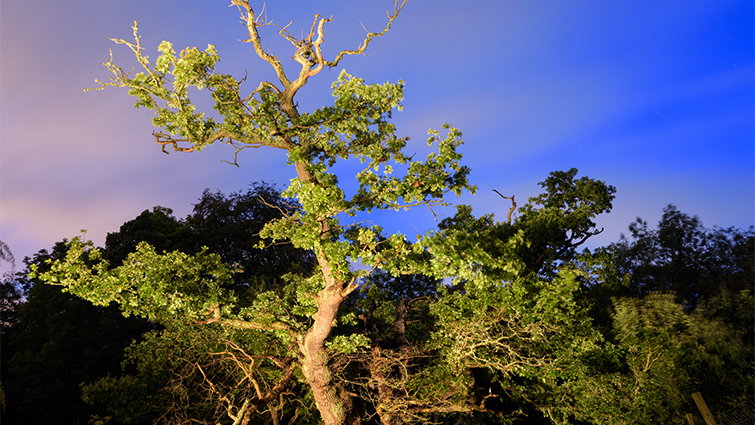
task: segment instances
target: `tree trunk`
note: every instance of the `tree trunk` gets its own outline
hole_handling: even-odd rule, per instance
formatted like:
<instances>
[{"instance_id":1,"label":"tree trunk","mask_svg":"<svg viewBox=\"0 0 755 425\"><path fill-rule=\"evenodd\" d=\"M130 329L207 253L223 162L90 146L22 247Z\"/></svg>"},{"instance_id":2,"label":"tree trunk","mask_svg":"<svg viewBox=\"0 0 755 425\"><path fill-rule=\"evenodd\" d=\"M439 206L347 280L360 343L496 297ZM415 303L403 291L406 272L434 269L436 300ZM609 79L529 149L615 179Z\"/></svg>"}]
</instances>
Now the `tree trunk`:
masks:
<instances>
[{"instance_id":1,"label":"tree trunk","mask_svg":"<svg viewBox=\"0 0 755 425\"><path fill-rule=\"evenodd\" d=\"M299 342L299 347L302 354L301 362L303 374L311 389L324 424L331 425L345 424L350 404L350 400L347 394L338 390L338 385L334 383L329 365L329 356L325 347L325 342L334 324L340 304L344 300L346 283L335 281L330 272L330 265L323 253L318 252L318 261L324 274L326 285L317 295L317 312L314 317L314 323L308 331Z\"/></svg>"},{"instance_id":2,"label":"tree trunk","mask_svg":"<svg viewBox=\"0 0 755 425\"><path fill-rule=\"evenodd\" d=\"M301 361L303 374L311 388L318 408L321 414L323 422L329 425L344 424L346 416L346 405L339 395L337 387L333 382L330 369L328 365L329 357L324 344L335 320L338 308L342 300L340 293L340 288L330 286L318 293L318 311L315 316L313 325L300 342L300 349L303 355Z\"/></svg>"},{"instance_id":3,"label":"tree trunk","mask_svg":"<svg viewBox=\"0 0 755 425\"><path fill-rule=\"evenodd\" d=\"M394 411L393 402L395 397L394 390L387 383L390 374L394 372L389 359L383 357L380 347L377 344L372 347L372 359L369 366L371 377L375 382L378 390L378 402L376 408L380 420L383 425L402 425L404 422L402 418L402 411ZM402 370L406 370L408 359L407 350L408 342L405 335L407 312L406 298L404 294L396 301L397 313L393 327L393 345L395 352L402 354L398 361L402 363ZM403 382L407 378L403 371L398 371L402 374Z\"/></svg>"},{"instance_id":4,"label":"tree trunk","mask_svg":"<svg viewBox=\"0 0 755 425\"><path fill-rule=\"evenodd\" d=\"M315 248L316 256L325 281L325 288L316 294L317 310L314 316L314 322L307 332L299 341L299 348L302 355L301 360L302 372L312 391L318 409L324 424L329 425L341 425L346 423L351 404L350 396L344 391L339 391L339 386L333 382L331 370L328 364L329 356L325 346L325 342L331 331L336 320L338 309L340 305L353 288L351 283L342 281L334 277L332 271L332 265L322 248ZM303 182L310 182L314 179L304 163L295 163L298 178ZM323 217L321 235L323 241L328 241L330 230L327 223L327 217Z\"/></svg>"}]
</instances>

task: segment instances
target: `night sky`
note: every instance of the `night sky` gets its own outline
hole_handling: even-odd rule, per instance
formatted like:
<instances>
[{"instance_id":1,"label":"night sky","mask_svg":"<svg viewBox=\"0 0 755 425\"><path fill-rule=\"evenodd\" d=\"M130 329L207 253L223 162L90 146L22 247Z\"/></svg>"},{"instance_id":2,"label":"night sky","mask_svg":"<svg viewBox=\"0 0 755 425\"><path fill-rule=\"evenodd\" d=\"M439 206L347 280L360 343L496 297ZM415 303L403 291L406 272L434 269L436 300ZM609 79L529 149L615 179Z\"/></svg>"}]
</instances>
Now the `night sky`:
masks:
<instances>
[{"instance_id":1,"label":"night sky","mask_svg":"<svg viewBox=\"0 0 755 425\"><path fill-rule=\"evenodd\" d=\"M750 0L557 1L513 0L478 1L410 0L388 34L369 45L368 56L345 57L340 68L319 73L297 96L301 112L331 103L330 86L342 69L371 83L406 81L404 111L393 115L400 134L413 137L406 152L424 152L427 130L447 122L463 130L465 164L471 167L478 194L449 200L473 205L475 214L494 213L503 221L510 205L492 190L515 196L520 205L539 193L538 183L552 171L578 167L580 174L605 181L618 189L613 211L597 220L606 231L591 242L591 247L613 242L638 215L654 226L667 203L700 218L705 225L748 227L755 222L754 3ZM220 143L199 153L163 155L151 134L151 111L135 108L125 89L83 92L110 75L102 64L112 48L116 63L127 69L135 63L129 48L113 44L108 38L131 39L131 23L138 20L142 44L154 60L159 42L169 39L176 49L214 44L221 54L220 71L248 79L243 90L253 91L261 80L274 78L270 67L255 56L252 46L238 41L246 36L237 9L225 1L2 0L0 7L0 236L19 260L85 229L96 244L102 245L106 234L155 205L173 208L176 217L185 217L206 188L227 193L246 189L251 182L265 180L283 188L295 174L280 151L269 149L246 150L240 155L238 168L221 161L234 158L231 148ZM267 1L267 19L286 26L294 36L309 31L315 13L334 18L326 27L325 54L331 58L337 50L357 48L367 30L381 30L392 2L386 0L296 1ZM433 229L436 223L427 208L400 215L379 214L372 219L387 229L413 235ZM285 59L293 55L293 46L281 40L272 26L260 33L271 52ZM339 168L341 182L354 176L349 167ZM445 217L454 210L436 211ZM261 12L262 2L251 2Z\"/></svg>"}]
</instances>

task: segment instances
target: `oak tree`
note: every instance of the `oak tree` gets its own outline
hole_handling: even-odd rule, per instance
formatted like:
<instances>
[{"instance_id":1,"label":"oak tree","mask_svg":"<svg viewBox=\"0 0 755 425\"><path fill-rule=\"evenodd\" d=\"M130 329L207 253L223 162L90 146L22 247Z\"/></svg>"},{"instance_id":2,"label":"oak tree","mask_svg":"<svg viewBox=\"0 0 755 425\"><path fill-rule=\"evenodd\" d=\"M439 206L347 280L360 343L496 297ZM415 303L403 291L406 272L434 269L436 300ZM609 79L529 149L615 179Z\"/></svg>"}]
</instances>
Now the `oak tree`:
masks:
<instances>
[{"instance_id":1,"label":"oak tree","mask_svg":"<svg viewBox=\"0 0 755 425\"><path fill-rule=\"evenodd\" d=\"M249 43L259 58L273 68L278 81L263 81L251 91L242 84L245 79L217 71L218 53L212 44L206 49L188 48L176 53L170 41L159 44L160 55L153 63L145 54L134 24L134 41L113 40L130 48L143 69L139 73L127 72L110 60L105 64L114 75L103 86L125 87L136 100L136 106L154 110L155 140L162 148L182 152L198 151L217 142L232 145L235 156L246 148L274 148L284 150L294 176L283 196L295 198L302 207L266 224L261 235L273 241L288 241L296 247L313 250L320 271L310 279L292 279L288 298L272 292L261 293L248 307L238 307L234 294L223 288L233 277L234 268L223 264L218 256L205 251L192 255L173 252L162 255L144 243L121 264L109 264L97 249L80 240L72 241L66 260L56 262L43 278L100 305L118 301L124 313L142 315L159 322L176 321L219 325L272 335L289 348L311 392L324 424L343 424L350 417L352 397L334 378L329 364L332 348L348 351L366 343L358 334L329 339L342 303L359 285L359 278L372 268L399 270L410 252L421 252L423 248L400 234L384 235L381 227L348 221L355 214L414 207L445 205L444 194L475 190L467 180L468 168L460 165L461 154L456 150L462 143L460 131L446 124L443 133L431 129L427 143L434 149L423 161L404 153L409 138L399 136L390 120L393 111L402 109L403 83L369 84L342 71L332 88L335 103L310 112L300 111L295 96L326 67L337 67L345 56L363 54L371 42L387 32L406 3L396 0L385 27L380 32L369 32L356 49L341 51L329 59L322 52L328 18L317 15L308 31L298 38L284 26L277 32L291 43L295 67L287 70L281 60L265 50L259 29L270 24L247 0L232 0L246 27ZM348 197L332 167L345 160L358 160L364 167L356 174L357 192ZM206 90L213 101L217 119L198 109L189 97L190 89ZM246 423L255 405L250 401L232 413L235 423ZM361 262L367 269L351 267L352 262ZM83 257L96 264L89 268ZM395 177L394 168L404 173Z\"/></svg>"}]
</instances>

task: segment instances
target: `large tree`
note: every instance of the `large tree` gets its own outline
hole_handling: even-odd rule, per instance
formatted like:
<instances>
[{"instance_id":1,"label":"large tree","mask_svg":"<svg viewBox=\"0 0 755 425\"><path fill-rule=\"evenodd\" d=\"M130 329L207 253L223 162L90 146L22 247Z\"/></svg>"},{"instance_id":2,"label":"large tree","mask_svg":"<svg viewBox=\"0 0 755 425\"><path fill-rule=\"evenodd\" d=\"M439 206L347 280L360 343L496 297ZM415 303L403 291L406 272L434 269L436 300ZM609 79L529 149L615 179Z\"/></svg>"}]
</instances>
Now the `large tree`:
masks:
<instances>
[{"instance_id":1,"label":"large tree","mask_svg":"<svg viewBox=\"0 0 755 425\"><path fill-rule=\"evenodd\" d=\"M225 289L235 271L204 250L196 255L173 253L162 255L144 243L120 265L107 262L96 249L77 239L71 244L67 258L54 264L44 278L100 305L116 300L127 314L140 314L160 323L176 321L213 324L269 334L292 346L296 362L326 424L343 424L351 415L352 395L334 379L330 366L329 338L342 303L358 286L358 278L377 266L395 271L406 266L407 254L423 249L400 234L385 236L381 228L349 221L350 216L375 210L444 205L444 194L475 190L467 181L468 169L460 165L461 132L444 124L444 134L431 130L427 144L435 148L423 162L403 153L409 138L397 136L395 126L389 122L393 111L402 107L403 83L368 84L343 72L332 86L335 103L310 112L300 111L294 97L314 77L326 67L336 67L346 55L363 54L371 41L387 32L405 4L397 0L383 31L369 33L355 50L342 50L331 59L322 56L326 19L317 15L305 36L297 38L283 26L278 33L291 42L297 69L288 72L279 58L265 51L258 28L268 24L247 0L232 0L247 27L248 39L258 57L273 67L278 81L264 81L251 91L241 86L244 79L217 72L215 66L220 56L211 44L205 51L189 47L178 54L167 40L159 44L160 55L153 64L143 52L135 23L133 42L115 40L130 47L144 70L135 74L122 70L111 60L106 63L114 75L106 85L127 88L138 106L154 110L155 140L164 147L183 152L198 151L218 141L233 146L236 154L247 147L284 149L295 177L283 195L295 198L302 207L266 224L261 235L274 241L290 241L295 247L313 250L320 271L313 279L291 279L290 298L271 291L259 295L252 305L239 308L235 294ZM355 176L359 187L353 195L347 196L331 168L339 161L358 159L365 167ZM197 109L188 96L191 87L209 91L220 121ZM342 336L332 344L347 351L366 342L356 334ZM256 404L249 402L232 413L237 423L246 423ZM404 171L401 177L393 176L394 166ZM353 261L361 262L366 268L351 268ZM83 256L96 264L88 268ZM251 395L249 400L265 397Z\"/></svg>"},{"instance_id":2,"label":"large tree","mask_svg":"<svg viewBox=\"0 0 755 425\"><path fill-rule=\"evenodd\" d=\"M428 274L453 277L453 286L430 308L439 321L431 337L431 345L444 360L445 367L451 370L452 384L477 401L475 410L492 414L499 419L524 414L557 422L567 421L574 403L565 400L569 391L564 383L572 380L588 356L603 352L604 340L592 325L585 290L608 265L605 257L576 249L599 231L592 220L598 215L611 210L615 188L601 181L585 177L577 178L577 169L553 172L540 184L544 191L520 208L516 220L509 214L506 221L498 222L492 214L475 217L469 207L461 206L455 216L441 222L438 230L422 240L432 254Z\"/></svg>"}]
</instances>

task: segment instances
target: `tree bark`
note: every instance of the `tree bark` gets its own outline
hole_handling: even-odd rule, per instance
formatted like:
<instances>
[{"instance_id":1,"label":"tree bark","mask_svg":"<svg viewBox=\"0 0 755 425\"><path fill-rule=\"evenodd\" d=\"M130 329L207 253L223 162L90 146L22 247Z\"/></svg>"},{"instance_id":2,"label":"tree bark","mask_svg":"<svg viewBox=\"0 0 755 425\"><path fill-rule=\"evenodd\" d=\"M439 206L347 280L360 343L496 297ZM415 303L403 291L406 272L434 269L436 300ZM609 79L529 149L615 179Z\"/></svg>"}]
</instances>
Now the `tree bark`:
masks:
<instances>
[{"instance_id":1,"label":"tree bark","mask_svg":"<svg viewBox=\"0 0 755 425\"><path fill-rule=\"evenodd\" d=\"M314 317L314 323L299 342L299 347L302 355L301 362L303 374L311 389L324 424L335 425L345 424L350 402L345 393L338 391L338 386L333 382L332 373L328 364L329 358L325 345L325 341L329 335L335 321L339 306L347 294L349 284L332 279L330 265L323 252L318 252L318 260L325 277L326 285L316 296L318 310Z\"/></svg>"}]
</instances>

